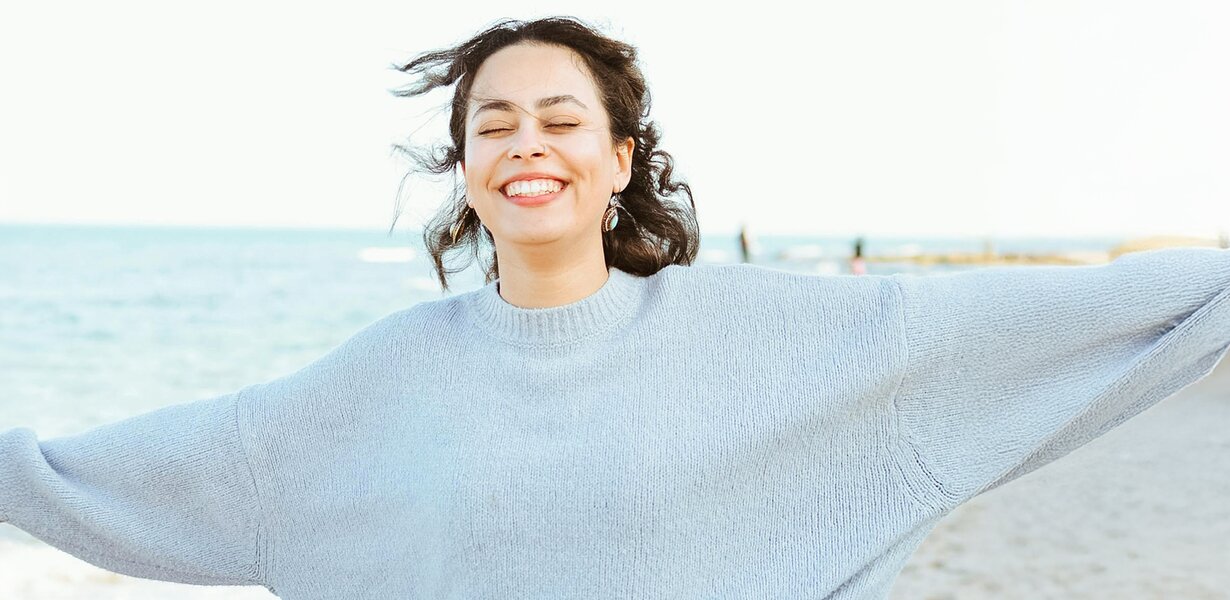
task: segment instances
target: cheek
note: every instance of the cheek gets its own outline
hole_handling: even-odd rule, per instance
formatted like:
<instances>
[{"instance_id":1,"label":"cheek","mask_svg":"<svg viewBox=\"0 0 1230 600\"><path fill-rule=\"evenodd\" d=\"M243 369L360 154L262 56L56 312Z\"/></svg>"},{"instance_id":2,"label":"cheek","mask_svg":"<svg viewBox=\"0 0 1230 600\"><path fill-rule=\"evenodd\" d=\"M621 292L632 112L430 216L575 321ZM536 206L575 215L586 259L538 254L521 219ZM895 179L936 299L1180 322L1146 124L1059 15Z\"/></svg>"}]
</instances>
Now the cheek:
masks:
<instances>
[{"instance_id":1,"label":"cheek","mask_svg":"<svg viewBox=\"0 0 1230 600\"><path fill-rule=\"evenodd\" d=\"M578 144L572 147L560 147L560 154L564 156L570 168L583 178L586 185L591 186L599 186L612 177L613 154L605 153L593 143L587 144Z\"/></svg>"},{"instance_id":2,"label":"cheek","mask_svg":"<svg viewBox=\"0 0 1230 600\"><path fill-rule=\"evenodd\" d=\"M494 162L485 154L483 148L476 148L472 146L468 146L465 153L465 161L466 167L464 173L464 177L467 184L473 186L483 186L493 173L493 166Z\"/></svg>"}]
</instances>

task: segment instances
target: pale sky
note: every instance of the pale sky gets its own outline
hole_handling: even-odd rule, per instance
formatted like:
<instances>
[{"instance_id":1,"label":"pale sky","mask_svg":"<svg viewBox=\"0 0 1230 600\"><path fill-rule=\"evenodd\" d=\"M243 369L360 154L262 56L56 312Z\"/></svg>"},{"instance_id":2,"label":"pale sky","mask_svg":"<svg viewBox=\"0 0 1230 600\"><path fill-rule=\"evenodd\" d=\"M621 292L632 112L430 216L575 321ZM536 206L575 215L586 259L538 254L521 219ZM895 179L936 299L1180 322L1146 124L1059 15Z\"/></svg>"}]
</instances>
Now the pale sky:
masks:
<instances>
[{"instance_id":1,"label":"pale sky","mask_svg":"<svg viewBox=\"0 0 1230 600\"><path fill-rule=\"evenodd\" d=\"M25 222L294 226L388 229L405 163L389 147L414 131L420 143L445 134L444 93L419 102L396 98L387 91L409 81L387 66L464 40L502 17L577 16L639 47L665 149L694 190L702 232L726 232L745 221L752 232L891 235L1214 235L1230 226L1230 3L1219 1L860 1L803 6L784 2L744 2L745 11L690 10L664 2L427 2L283 3L225 1L205 3L115 2L20 3L4 9L0 24L0 223ZM445 200L443 188L412 179L398 228L415 228Z\"/></svg>"}]
</instances>

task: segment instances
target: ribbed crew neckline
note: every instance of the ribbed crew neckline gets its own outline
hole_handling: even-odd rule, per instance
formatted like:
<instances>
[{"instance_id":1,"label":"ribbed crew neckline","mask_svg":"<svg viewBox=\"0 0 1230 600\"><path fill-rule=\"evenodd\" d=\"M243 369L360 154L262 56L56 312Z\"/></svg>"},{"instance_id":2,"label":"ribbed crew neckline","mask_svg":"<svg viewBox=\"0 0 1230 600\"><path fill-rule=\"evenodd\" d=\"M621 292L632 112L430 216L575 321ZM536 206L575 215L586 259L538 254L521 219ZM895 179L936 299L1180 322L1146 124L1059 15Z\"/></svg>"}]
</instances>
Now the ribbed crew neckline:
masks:
<instances>
[{"instance_id":1,"label":"ribbed crew neckline","mask_svg":"<svg viewBox=\"0 0 1230 600\"><path fill-rule=\"evenodd\" d=\"M589 296L565 305L541 308L523 308L508 303L498 292L498 279L487 284L473 295L470 304L479 326L499 338L514 344L544 346L564 344L580 340L608 329L621 321L635 310L645 278L630 274L612 266L608 268L608 278L604 285Z\"/></svg>"}]
</instances>

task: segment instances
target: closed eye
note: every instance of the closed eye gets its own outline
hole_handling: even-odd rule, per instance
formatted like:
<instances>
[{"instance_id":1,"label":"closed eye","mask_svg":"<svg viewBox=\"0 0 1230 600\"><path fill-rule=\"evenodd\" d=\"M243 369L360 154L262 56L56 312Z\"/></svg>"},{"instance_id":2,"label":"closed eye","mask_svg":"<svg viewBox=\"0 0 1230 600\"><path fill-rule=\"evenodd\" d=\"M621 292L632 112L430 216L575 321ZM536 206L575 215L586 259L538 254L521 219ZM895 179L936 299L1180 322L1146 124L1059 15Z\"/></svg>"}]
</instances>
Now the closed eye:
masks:
<instances>
[{"instance_id":1,"label":"closed eye","mask_svg":"<svg viewBox=\"0 0 1230 600\"><path fill-rule=\"evenodd\" d=\"M548 128L553 127L573 128L579 126L579 123L556 123L547 125ZM479 132L479 135L484 135L504 131L509 131L509 128L494 128L485 130Z\"/></svg>"}]
</instances>

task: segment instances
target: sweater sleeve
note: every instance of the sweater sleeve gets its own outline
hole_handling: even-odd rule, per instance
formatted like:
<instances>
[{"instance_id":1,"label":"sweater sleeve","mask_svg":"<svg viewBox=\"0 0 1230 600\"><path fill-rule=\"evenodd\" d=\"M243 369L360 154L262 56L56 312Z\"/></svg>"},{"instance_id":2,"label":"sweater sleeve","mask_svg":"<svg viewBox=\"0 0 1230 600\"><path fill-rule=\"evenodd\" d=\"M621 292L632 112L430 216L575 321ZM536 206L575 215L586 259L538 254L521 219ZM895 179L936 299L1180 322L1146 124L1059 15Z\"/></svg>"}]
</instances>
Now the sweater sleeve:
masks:
<instances>
[{"instance_id":1,"label":"sweater sleeve","mask_svg":"<svg viewBox=\"0 0 1230 600\"><path fill-rule=\"evenodd\" d=\"M122 574L180 583L222 585L257 585L262 582L257 549L261 538L259 505L255 483L240 440L237 405L243 392L239 392L167 407L70 436L39 441L33 431L21 427L0 433L0 521L15 525L39 539L91 564Z\"/></svg>"},{"instance_id":2,"label":"sweater sleeve","mask_svg":"<svg viewBox=\"0 0 1230 600\"><path fill-rule=\"evenodd\" d=\"M893 275L901 293L907 367L895 399L903 436L920 470L916 490L924 490L926 501L948 509L1061 457L1211 372L1230 344L1230 251L1207 248L1170 248L1122 255L1108 264L1092 266L1000 267L933 275Z\"/></svg>"}]
</instances>

